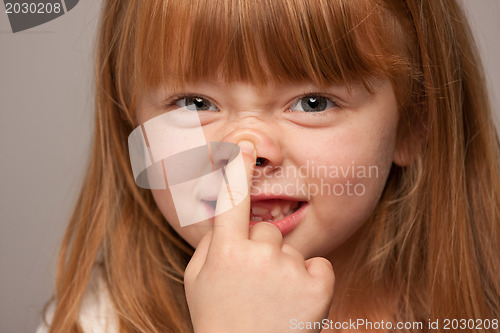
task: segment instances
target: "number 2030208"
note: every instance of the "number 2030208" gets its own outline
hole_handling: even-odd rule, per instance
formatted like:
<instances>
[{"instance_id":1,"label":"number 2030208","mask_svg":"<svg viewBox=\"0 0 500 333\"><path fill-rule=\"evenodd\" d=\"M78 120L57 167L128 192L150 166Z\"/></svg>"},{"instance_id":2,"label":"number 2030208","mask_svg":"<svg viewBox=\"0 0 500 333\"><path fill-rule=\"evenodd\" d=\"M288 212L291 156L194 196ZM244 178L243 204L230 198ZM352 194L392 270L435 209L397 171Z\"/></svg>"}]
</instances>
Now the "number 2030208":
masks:
<instances>
[{"instance_id":1,"label":"number 2030208","mask_svg":"<svg viewBox=\"0 0 500 333\"><path fill-rule=\"evenodd\" d=\"M7 2L9 3L5 3L6 11L7 14L29 14L27 13L34 14L47 14L56 13L56 14L60 13L62 9L60 3L44 3L40 2L36 3L29 3L25 2L21 3L11 3Z\"/></svg>"},{"instance_id":2,"label":"number 2030208","mask_svg":"<svg viewBox=\"0 0 500 333\"><path fill-rule=\"evenodd\" d=\"M452 329L453 330L465 330L480 329L484 329L488 330L491 329L495 329L495 330L499 328L499 319L475 319L477 320L471 319L444 319L443 324L443 329L448 330Z\"/></svg>"}]
</instances>

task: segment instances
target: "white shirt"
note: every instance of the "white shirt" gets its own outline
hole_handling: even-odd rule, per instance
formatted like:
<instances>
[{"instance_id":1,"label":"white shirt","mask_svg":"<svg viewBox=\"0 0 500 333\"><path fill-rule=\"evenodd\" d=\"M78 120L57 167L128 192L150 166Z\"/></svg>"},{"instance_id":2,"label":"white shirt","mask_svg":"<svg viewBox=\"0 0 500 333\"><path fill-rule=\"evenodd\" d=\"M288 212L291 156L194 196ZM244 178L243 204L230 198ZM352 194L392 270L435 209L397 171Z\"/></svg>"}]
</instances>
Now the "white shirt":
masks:
<instances>
[{"instance_id":1,"label":"white shirt","mask_svg":"<svg viewBox=\"0 0 500 333\"><path fill-rule=\"evenodd\" d=\"M95 268L90 280L89 285L83 297L79 313L78 320L82 328L85 333L118 333L118 324L116 316L104 279L103 280L101 269ZM52 303L47 312L46 321L50 324L52 321L55 307ZM43 322L38 328L36 333L48 333L49 329Z\"/></svg>"}]
</instances>

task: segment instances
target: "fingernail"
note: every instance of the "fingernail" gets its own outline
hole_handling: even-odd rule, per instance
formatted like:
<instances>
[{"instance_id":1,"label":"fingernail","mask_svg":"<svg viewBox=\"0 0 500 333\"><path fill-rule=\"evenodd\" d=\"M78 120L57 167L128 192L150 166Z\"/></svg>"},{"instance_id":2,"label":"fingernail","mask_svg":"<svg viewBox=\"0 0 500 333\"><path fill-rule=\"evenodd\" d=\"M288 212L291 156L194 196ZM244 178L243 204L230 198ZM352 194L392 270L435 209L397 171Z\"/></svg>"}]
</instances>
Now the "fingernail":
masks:
<instances>
[{"instance_id":1,"label":"fingernail","mask_svg":"<svg viewBox=\"0 0 500 333\"><path fill-rule=\"evenodd\" d=\"M243 153L248 153L246 154L254 155L255 153L255 147L252 142L245 140L243 140L237 143Z\"/></svg>"}]
</instances>

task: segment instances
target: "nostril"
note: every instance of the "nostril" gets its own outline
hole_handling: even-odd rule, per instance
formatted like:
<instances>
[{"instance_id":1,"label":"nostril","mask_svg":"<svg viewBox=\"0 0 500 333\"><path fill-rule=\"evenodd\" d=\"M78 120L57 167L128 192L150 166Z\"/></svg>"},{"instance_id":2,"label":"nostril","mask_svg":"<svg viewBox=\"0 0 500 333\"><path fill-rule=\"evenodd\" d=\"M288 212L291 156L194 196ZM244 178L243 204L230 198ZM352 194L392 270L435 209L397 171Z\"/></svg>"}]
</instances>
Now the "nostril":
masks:
<instances>
[{"instance_id":1,"label":"nostril","mask_svg":"<svg viewBox=\"0 0 500 333\"><path fill-rule=\"evenodd\" d=\"M256 160L256 166L264 166L269 162L266 158L258 157Z\"/></svg>"}]
</instances>

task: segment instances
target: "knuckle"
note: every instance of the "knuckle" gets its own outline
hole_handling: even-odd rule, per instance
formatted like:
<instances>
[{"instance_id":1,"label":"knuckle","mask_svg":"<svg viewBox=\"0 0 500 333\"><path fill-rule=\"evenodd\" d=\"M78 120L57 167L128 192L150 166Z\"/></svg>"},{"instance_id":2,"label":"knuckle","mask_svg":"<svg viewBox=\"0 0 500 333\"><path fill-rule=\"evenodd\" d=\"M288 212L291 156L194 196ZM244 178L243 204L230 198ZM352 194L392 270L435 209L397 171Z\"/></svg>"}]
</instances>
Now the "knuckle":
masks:
<instances>
[{"instance_id":1,"label":"knuckle","mask_svg":"<svg viewBox=\"0 0 500 333\"><path fill-rule=\"evenodd\" d=\"M318 262L322 265L324 269L330 271L330 270L333 271L333 267L330 261L327 259L323 257L318 257Z\"/></svg>"},{"instance_id":2,"label":"knuckle","mask_svg":"<svg viewBox=\"0 0 500 333\"><path fill-rule=\"evenodd\" d=\"M219 263L222 262L231 262L237 260L238 260L239 249L236 246L236 245L231 242L228 242L219 246L218 245L216 256L217 256L217 260Z\"/></svg>"},{"instance_id":3,"label":"knuckle","mask_svg":"<svg viewBox=\"0 0 500 333\"><path fill-rule=\"evenodd\" d=\"M321 294L327 294L325 295L333 294L333 289L335 281L334 273L332 265L330 261L325 258L314 258L314 263L316 274L313 285L313 289L316 293Z\"/></svg>"},{"instance_id":4,"label":"knuckle","mask_svg":"<svg viewBox=\"0 0 500 333\"><path fill-rule=\"evenodd\" d=\"M195 274L189 264L185 269L183 278L184 284L187 288L189 286L194 282L195 278Z\"/></svg>"},{"instance_id":5,"label":"knuckle","mask_svg":"<svg viewBox=\"0 0 500 333\"><path fill-rule=\"evenodd\" d=\"M328 298L333 297L333 293L334 287L333 283L332 283L325 281L316 281L315 286L315 292L318 297L323 298Z\"/></svg>"},{"instance_id":6,"label":"knuckle","mask_svg":"<svg viewBox=\"0 0 500 333\"><path fill-rule=\"evenodd\" d=\"M267 263L272 262L277 259L276 258L278 253L277 247L269 243L260 243L259 246L258 256L255 257L255 258L259 264L262 263Z\"/></svg>"},{"instance_id":7,"label":"knuckle","mask_svg":"<svg viewBox=\"0 0 500 333\"><path fill-rule=\"evenodd\" d=\"M304 267L304 258L302 254L296 249L292 246L286 243L282 245L282 251L287 254L291 256L292 258L296 258L297 263L300 263L301 266Z\"/></svg>"}]
</instances>

